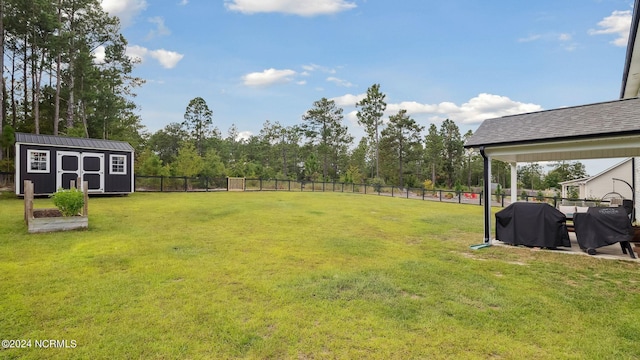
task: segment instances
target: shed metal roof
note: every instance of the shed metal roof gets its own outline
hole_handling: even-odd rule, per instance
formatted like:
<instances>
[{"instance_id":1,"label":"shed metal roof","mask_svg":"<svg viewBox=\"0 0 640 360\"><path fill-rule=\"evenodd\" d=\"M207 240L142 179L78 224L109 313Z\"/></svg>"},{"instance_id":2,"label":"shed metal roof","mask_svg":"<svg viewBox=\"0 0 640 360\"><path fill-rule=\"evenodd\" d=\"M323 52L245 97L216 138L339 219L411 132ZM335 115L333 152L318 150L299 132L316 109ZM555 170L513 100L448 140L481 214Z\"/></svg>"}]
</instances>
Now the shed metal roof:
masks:
<instances>
[{"instance_id":1,"label":"shed metal roof","mask_svg":"<svg viewBox=\"0 0 640 360\"><path fill-rule=\"evenodd\" d=\"M464 147L471 148L496 145L502 146L531 143L550 142L629 135L640 135L640 98L627 99L535 112L490 119L485 120L466 143Z\"/></svg>"},{"instance_id":2,"label":"shed metal roof","mask_svg":"<svg viewBox=\"0 0 640 360\"><path fill-rule=\"evenodd\" d=\"M15 135L16 143L47 145L64 147L83 148L106 150L111 150L133 152L134 148L129 143L122 141L104 140L100 139L80 138L37 134L17 133Z\"/></svg>"}]
</instances>

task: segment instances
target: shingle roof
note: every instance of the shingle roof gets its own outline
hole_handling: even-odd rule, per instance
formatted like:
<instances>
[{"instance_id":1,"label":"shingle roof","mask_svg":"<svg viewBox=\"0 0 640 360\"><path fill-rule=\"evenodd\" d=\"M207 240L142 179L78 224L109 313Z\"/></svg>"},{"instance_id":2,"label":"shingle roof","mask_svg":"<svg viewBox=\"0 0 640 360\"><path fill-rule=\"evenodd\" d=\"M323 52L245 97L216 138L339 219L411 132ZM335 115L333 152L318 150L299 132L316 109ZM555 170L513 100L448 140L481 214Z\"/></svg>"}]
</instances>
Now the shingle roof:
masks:
<instances>
[{"instance_id":1,"label":"shingle roof","mask_svg":"<svg viewBox=\"0 0 640 360\"><path fill-rule=\"evenodd\" d=\"M465 143L465 147L477 147L491 145L505 145L586 138L598 138L615 135L634 134L640 134L640 98L628 99L570 107L489 119L484 121L469 140Z\"/></svg>"},{"instance_id":2,"label":"shingle roof","mask_svg":"<svg viewBox=\"0 0 640 360\"><path fill-rule=\"evenodd\" d=\"M36 144L47 145L61 146L79 148L87 148L105 150L130 151L134 151L133 147L128 143L123 141L103 140L99 139L79 138L48 135L38 134L16 133L15 135L16 143Z\"/></svg>"}]
</instances>

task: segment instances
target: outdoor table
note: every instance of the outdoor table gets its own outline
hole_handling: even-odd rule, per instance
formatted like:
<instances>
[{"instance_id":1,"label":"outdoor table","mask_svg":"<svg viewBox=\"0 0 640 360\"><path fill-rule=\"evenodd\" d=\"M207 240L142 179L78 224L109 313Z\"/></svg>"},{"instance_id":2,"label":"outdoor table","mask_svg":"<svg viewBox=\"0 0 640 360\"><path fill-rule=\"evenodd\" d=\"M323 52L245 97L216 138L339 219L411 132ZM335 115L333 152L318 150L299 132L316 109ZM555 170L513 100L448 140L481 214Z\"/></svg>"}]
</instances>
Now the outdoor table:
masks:
<instances>
[{"instance_id":1,"label":"outdoor table","mask_svg":"<svg viewBox=\"0 0 640 360\"><path fill-rule=\"evenodd\" d=\"M581 249L585 250L591 255L595 254L595 249L617 243L620 243L623 253L629 253L631 258L635 258L635 256L629 242L633 237L631 222L626 210L622 207L591 207L584 213L574 213L573 218L577 240Z\"/></svg>"}]
</instances>

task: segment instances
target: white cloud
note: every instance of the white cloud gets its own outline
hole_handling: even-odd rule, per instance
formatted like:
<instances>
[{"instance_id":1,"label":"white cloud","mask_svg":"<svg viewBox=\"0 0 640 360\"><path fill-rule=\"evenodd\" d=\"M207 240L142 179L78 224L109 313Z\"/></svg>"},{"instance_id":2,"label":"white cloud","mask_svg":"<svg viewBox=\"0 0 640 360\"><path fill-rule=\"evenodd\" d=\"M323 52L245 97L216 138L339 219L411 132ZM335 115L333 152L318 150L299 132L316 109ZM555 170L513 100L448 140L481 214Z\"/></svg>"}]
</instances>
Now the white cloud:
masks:
<instances>
[{"instance_id":1,"label":"white cloud","mask_svg":"<svg viewBox=\"0 0 640 360\"><path fill-rule=\"evenodd\" d=\"M147 8L147 2L144 0L102 0L101 5L104 10L112 16L117 16L120 20L121 25L124 27L131 25L138 14Z\"/></svg>"},{"instance_id":2,"label":"white cloud","mask_svg":"<svg viewBox=\"0 0 640 360\"><path fill-rule=\"evenodd\" d=\"M307 65L303 65L302 67L305 72L304 74L309 74L309 72L320 71L325 73L334 74L336 73L336 70L323 66L315 64L311 64Z\"/></svg>"},{"instance_id":3,"label":"white cloud","mask_svg":"<svg viewBox=\"0 0 640 360\"><path fill-rule=\"evenodd\" d=\"M590 35L610 34L614 34L618 36L612 43L617 46L623 47L627 45L629 32L631 24L632 15L630 10L625 11L614 11L610 16L606 17L597 24L602 29L596 30L592 29L588 31Z\"/></svg>"},{"instance_id":4,"label":"white cloud","mask_svg":"<svg viewBox=\"0 0 640 360\"><path fill-rule=\"evenodd\" d=\"M134 46L128 46L126 50L126 55L128 56L132 59L137 61L144 62L145 57L148 53L150 51L146 48L136 45L132 45Z\"/></svg>"},{"instance_id":5,"label":"white cloud","mask_svg":"<svg viewBox=\"0 0 640 360\"><path fill-rule=\"evenodd\" d=\"M235 140L239 142L249 140L253 134L251 131L242 131L238 133Z\"/></svg>"},{"instance_id":6,"label":"white cloud","mask_svg":"<svg viewBox=\"0 0 640 360\"><path fill-rule=\"evenodd\" d=\"M486 119L531 112L539 111L543 110L541 106L536 104L518 102L504 96L482 93L460 106L456 106L449 109L448 114L452 119L468 124L479 123Z\"/></svg>"},{"instance_id":7,"label":"white cloud","mask_svg":"<svg viewBox=\"0 0 640 360\"><path fill-rule=\"evenodd\" d=\"M292 14L302 16L312 16L333 14L352 9L357 6L354 2L350 2L343 0L249 0L225 0L225 7L230 10L247 14L262 13L281 13Z\"/></svg>"},{"instance_id":8,"label":"white cloud","mask_svg":"<svg viewBox=\"0 0 640 360\"><path fill-rule=\"evenodd\" d=\"M385 113L386 116L395 115L402 109L407 110L407 114L420 117L434 123L440 122L448 118L456 122L467 124L474 124L479 123L486 119L531 112L539 111L543 110L540 105L529 103L524 103L512 100L508 97L484 93L482 93L477 96L460 105L450 102L443 102L436 104L429 104L412 101L405 101L398 103L388 103ZM366 94L354 95L349 94L332 99L338 106L349 107L354 107L357 102L366 97ZM357 109L350 112L345 116L349 121L357 123L356 113Z\"/></svg>"},{"instance_id":9,"label":"white cloud","mask_svg":"<svg viewBox=\"0 0 640 360\"><path fill-rule=\"evenodd\" d=\"M178 5L183 6L187 5L190 2L187 0L181 0L178 4Z\"/></svg>"},{"instance_id":10,"label":"white cloud","mask_svg":"<svg viewBox=\"0 0 640 360\"><path fill-rule=\"evenodd\" d=\"M99 46L93 51L94 61L95 64L102 64L105 62L105 58L106 54L105 51L105 47L101 45L102 46Z\"/></svg>"},{"instance_id":11,"label":"white cloud","mask_svg":"<svg viewBox=\"0 0 640 360\"><path fill-rule=\"evenodd\" d=\"M522 38L518 39L518 42L531 42L536 41L542 38L542 36L538 34L534 34L536 35L532 35L525 38Z\"/></svg>"},{"instance_id":12,"label":"white cloud","mask_svg":"<svg viewBox=\"0 0 640 360\"><path fill-rule=\"evenodd\" d=\"M338 97L331 98L330 100L333 100L336 104L337 106L344 107L355 107L355 104L359 102L366 97L366 93L361 94L357 95L348 94Z\"/></svg>"},{"instance_id":13,"label":"white cloud","mask_svg":"<svg viewBox=\"0 0 640 360\"><path fill-rule=\"evenodd\" d=\"M148 23L149 22L156 25L156 29L151 30L147 36L147 39L149 39L160 36L166 36L171 34L171 32L166 26L164 22L164 18L157 16L159 17L153 17L148 19Z\"/></svg>"},{"instance_id":14,"label":"white cloud","mask_svg":"<svg viewBox=\"0 0 640 360\"><path fill-rule=\"evenodd\" d=\"M247 74L242 77L244 85L254 87L260 87L267 86L279 83L287 83L292 81L292 78L297 74L294 70L287 69L283 70L278 70L271 68L260 72L255 72Z\"/></svg>"},{"instance_id":15,"label":"white cloud","mask_svg":"<svg viewBox=\"0 0 640 360\"><path fill-rule=\"evenodd\" d=\"M329 82L335 83L336 85L344 87L352 87L355 86L351 83L345 80L337 78L338 77L328 77L326 80Z\"/></svg>"},{"instance_id":16,"label":"white cloud","mask_svg":"<svg viewBox=\"0 0 640 360\"><path fill-rule=\"evenodd\" d=\"M561 41L570 41L572 38L571 34L570 34L563 33L558 35L558 40Z\"/></svg>"},{"instance_id":17,"label":"white cloud","mask_svg":"<svg viewBox=\"0 0 640 360\"><path fill-rule=\"evenodd\" d=\"M142 63L144 63L146 57L149 56L153 58L159 62L161 66L167 69L170 69L176 66L179 61L185 56L173 51L169 51L164 49L152 50L136 45L127 47L126 53L129 57Z\"/></svg>"},{"instance_id":18,"label":"white cloud","mask_svg":"<svg viewBox=\"0 0 640 360\"><path fill-rule=\"evenodd\" d=\"M169 69L174 68L177 64L184 56L184 55L173 51L169 51L164 49L157 50L153 50L149 52L150 56L158 61L164 68Z\"/></svg>"}]
</instances>

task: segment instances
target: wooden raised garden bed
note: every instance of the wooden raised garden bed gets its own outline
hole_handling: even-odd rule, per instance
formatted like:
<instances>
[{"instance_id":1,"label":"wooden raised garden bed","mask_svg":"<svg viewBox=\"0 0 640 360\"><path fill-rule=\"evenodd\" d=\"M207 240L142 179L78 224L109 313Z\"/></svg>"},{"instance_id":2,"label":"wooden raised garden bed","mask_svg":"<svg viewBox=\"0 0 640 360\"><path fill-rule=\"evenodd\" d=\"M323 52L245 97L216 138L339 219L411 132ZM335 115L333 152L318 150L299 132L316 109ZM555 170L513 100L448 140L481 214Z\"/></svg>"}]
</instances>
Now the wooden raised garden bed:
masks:
<instances>
[{"instance_id":1,"label":"wooden raised garden bed","mask_svg":"<svg viewBox=\"0 0 640 360\"><path fill-rule=\"evenodd\" d=\"M24 188L25 192L24 198L25 202L25 211L24 215L28 228L28 233L38 233L84 229L88 229L88 182L83 182L84 204L82 213L76 216L70 216L64 217L58 209L54 208L34 209L33 204L34 193L33 188L33 182L26 180ZM72 187L75 187L75 182L72 181Z\"/></svg>"}]
</instances>

